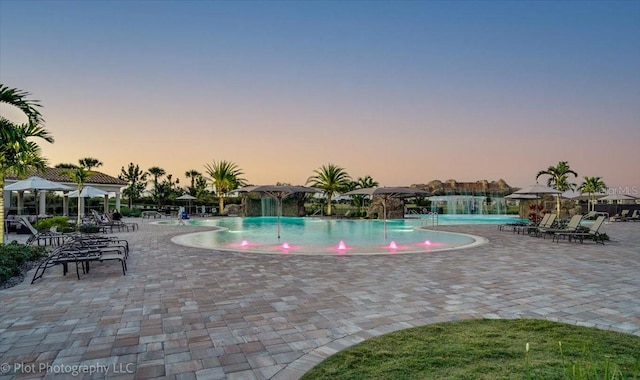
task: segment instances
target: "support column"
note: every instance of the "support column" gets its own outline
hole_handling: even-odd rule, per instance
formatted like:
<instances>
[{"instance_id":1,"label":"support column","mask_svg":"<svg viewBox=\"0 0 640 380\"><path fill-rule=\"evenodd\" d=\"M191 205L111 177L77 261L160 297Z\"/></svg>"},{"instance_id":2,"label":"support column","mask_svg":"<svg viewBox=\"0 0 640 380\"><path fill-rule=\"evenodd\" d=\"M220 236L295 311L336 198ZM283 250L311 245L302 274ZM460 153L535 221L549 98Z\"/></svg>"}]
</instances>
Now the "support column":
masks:
<instances>
[{"instance_id":1,"label":"support column","mask_svg":"<svg viewBox=\"0 0 640 380\"><path fill-rule=\"evenodd\" d=\"M47 191L45 190L41 190L39 193L39 206L38 215L45 215L46 213L46 195Z\"/></svg>"},{"instance_id":2,"label":"support column","mask_svg":"<svg viewBox=\"0 0 640 380\"><path fill-rule=\"evenodd\" d=\"M18 191L17 194L17 213L18 215L22 215L23 210L24 206L24 191ZM5 200L5 204L9 204L11 203L7 203ZM9 194L11 193L9 192L8 192Z\"/></svg>"},{"instance_id":3,"label":"support column","mask_svg":"<svg viewBox=\"0 0 640 380\"><path fill-rule=\"evenodd\" d=\"M5 217L7 212L11 207L11 191L4 191L2 196L3 196L4 205L4 209L5 215ZM6 229L5 232L6 234Z\"/></svg>"},{"instance_id":4,"label":"support column","mask_svg":"<svg viewBox=\"0 0 640 380\"><path fill-rule=\"evenodd\" d=\"M79 197L78 200L78 206L80 209L80 213L81 217L84 217L85 215L85 206L84 197Z\"/></svg>"},{"instance_id":5,"label":"support column","mask_svg":"<svg viewBox=\"0 0 640 380\"><path fill-rule=\"evenodd\" d=\"M63 196L63 216L69 216L69 200L68 193L65 193Z\"/></svg>"},{"instance_id":6,"label":"support column","mask_svg":"<svg viewBox=\"0 0 640 380\"><path fill-rule=\"evenodd\" d=\"M115 192L116 199L116 203L115 206L119 213L121 209L121 194L118 190L117 192Z\"/></svg>"},{"instance_id":7,"label":"support column","mask_svg":"<svg viewBox=\"0 0 640 380\"><path fill-rule=\"evenodd\" d=\"M109 212L109 198L108 194L104 196L104 200L103 205L104 205L103 209L105 215L106 214Z\"/></svg>"}]
</instances>

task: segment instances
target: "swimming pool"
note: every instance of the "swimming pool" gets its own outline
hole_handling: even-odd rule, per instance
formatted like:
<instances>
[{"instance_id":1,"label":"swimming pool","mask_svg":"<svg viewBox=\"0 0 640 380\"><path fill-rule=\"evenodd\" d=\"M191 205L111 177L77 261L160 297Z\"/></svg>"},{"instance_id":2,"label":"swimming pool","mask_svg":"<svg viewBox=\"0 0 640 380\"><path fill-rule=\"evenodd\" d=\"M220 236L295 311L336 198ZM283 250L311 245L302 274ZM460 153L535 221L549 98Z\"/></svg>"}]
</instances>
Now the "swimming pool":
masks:
<instances>
[{"instance_id":1,"label":"swimming pool","mask_svg":"<svg viewBox=\"0 0 640 380\"><path fill-rule=\"evenodd\" d=\"M421 253L462 248L486 243L486 239L477 236L422 229L423 221L414 219L387 220L387 236L384 238L384 220L352 220L285 217L281 218L281 238L277 238L277 219L273 217L231 217L227 218L189 220L186 224L197 226L210 226L216 230L180 235L172 239L175 243L193 247L223 250L279 254L303 254L336 255L410 253ZM518 219L509 217L450 215L444 216L439 217L439 224L500 223L511 222ZM175 224L176 221L155 222L161 224Z\"/></svg>"}]
</instances>

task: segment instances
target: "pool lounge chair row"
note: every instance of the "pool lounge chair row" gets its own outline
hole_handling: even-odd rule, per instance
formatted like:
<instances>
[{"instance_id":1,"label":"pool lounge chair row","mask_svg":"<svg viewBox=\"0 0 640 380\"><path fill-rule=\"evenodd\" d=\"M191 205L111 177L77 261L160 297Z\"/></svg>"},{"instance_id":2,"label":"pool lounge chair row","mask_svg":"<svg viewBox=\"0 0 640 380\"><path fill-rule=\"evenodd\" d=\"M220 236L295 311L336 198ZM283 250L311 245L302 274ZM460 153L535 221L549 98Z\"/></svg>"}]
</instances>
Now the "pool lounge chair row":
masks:
<instances>
[{"instance_id":1,"label":"pool lounge chair row","mask_svg":"<svg viewBox=\"0 0 640 380\"><path fill-rule=\"evenodd\" d=\"M126 261L129 255L129 245L127 241L116 237L108 237L97 235L81 235L69 236L64 243L54 248L46 259L37 267L31 282L32 284L37 280L43 277L47 269L61 264L65 276L69 271L69 264L75 264L77 278L80 279L80 267L82 270L83 274L89 273L91 263L110 261L116 261L121 264L123 275L126 275L127 268Z\"/></svg>"},{"instance_id":2,"label":"pool lounge chair row","mask_svg":"<svg viewBox=\"0 0 640 380\"><path fill-rule=\"evenodd\" d=\"M38 231L25 216L19 216L16 220L29 231L31 235L28 238L25 243L28 245L58 246L63 244L68 238L76 236L80 233L77 232L67 233L58 232L54 227L48 231ZM129 228L136 229L138 228L136 223L126 224L121 225L107 222L101 226L101 232L110 233L116 228L120 231L123 229L129 232Z\"/></svg>"},{"instance_id":3,"label":"pool lounge chair row","mask_svg":"<svg viewBox=\"0 0 640 380\"><path fill-rule=\"evenodd\" d=\"M599 243L604 245L604 236L600 233L600 229L606 219L604 216L599 216L596 220L591 226L588 230L581 230L577 229L574 231L563 231L555 232L553 237L554 241L558 242L562 238L566 238L570 241L579 241L583 243L585 239L592 240L597 244Z\"/></svg>"},{"instance_id":4,"label":"pool lounge chair row","mask_svg":"<svg viewBox=\"0 0 640 380\"><path fill-rule=\"evenodd\" d=\"M588 228L580 225L583 220L583 215L574 215L566 225L562 227L558 222L555 214L546 214L538 225L513 226L513 233L532 235L538 237L543 237L552 236L553 241L557 242L561 239L565 238L569 241L580 241L582 244L586 238L592 240L596 243L604 244L604 237L599 231L606 218L605 216L598 216L594 223Z\"/></svg>"},{"instance_id":5,"label":"pool lounge chair row","mask_svg":"<svg viewBox=\"0 0 640 380\"><path fill-rule=\"evenodd\" d=\"M640 221L640 211L636 209L635 211L634 209L631 215L629 215L630 211L629 209L624 209L620 214L612 217L612 221L618 221L622 222L631 221Z\"/></svg>"}]
</instances>

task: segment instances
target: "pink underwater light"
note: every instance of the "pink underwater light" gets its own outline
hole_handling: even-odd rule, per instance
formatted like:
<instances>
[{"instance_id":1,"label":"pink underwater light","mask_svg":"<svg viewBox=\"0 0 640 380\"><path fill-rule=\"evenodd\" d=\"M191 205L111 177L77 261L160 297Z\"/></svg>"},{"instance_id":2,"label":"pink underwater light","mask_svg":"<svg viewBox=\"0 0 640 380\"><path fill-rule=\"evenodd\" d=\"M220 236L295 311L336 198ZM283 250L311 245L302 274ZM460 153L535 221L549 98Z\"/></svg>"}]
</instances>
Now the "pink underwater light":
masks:
<instances>
[{"instance_id":1,"label":"pink underwater light","mask_svg":"<svg viewBox=\"0 0 640 380\"><path fill-rule=\"evenodd\" d=\"M338 250L342 251L346 250L346 247L347 249L345 242L341 240L338 245Z\"/></svg>"},{"instance_id":2,"label":"pink underwater light","mask_svg":"<svg viewBox=\"0 0 640 380\"><path fill-rule=\"evenodd\" d=\"M242 246L240 247L245 247L249 246L249 242L247 240L243 240L240 245Z\"/></svg>"},{"instance_id":3,"label":"pink underwater light","mask_svg":"<svg viewBox=\"0 0 640 380\"><path fill-rule=\"evenodd\" d=\"M287 250L291 248L288 242L284 242L282 245L282 249L283 249Z\"/></svg>"},{"instance_id":4,"label":"pink underwater light","mask_svg":"<svg viewBox=\"0 0 640 380\"><path fill-rule=\"evenodd\" d=\"M391 241L389 245L389 248L394 250L397 249L398 249L398 247L395 241Z\"/></svg>"}]
</instances>

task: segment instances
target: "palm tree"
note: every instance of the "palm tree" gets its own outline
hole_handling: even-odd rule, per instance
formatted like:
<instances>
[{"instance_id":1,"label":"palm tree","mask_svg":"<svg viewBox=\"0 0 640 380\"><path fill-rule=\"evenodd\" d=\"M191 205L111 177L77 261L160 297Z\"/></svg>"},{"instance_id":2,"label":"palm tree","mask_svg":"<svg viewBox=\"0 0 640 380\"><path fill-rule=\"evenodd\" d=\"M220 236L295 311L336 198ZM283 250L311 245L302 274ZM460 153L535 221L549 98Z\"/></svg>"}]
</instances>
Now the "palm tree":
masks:
<instances>
[{"instance_id":1,"label":"palm tree","mask_svg":"<svg viewBox=\"0 0 640 380\"><path fill-rule=\"evenodd\" d=\"M165 170L159 167L155 166L152 167L148 169L148 173L152 175L153 177L153 181L155 188L156 186L157 188L159 176L160 177L166 174Z\"/></svg>"},{"instance_id":2,"label":"palm tree","mask_svg":"<svg viewBox=\"0 0 640 380\"><path fill-rule=\"evenodd\" d=\"M378 181L374 181L372 177L368 175L364 177L359 177L355 182L356 186L355 189L370 188L378 187L379 185ZM364 206L364 202L365 196L363 195L355 195L351 196L358 206L359 210Z\"/></svg>"},{"instance_id":3,"label":"palm tree","mask_svg":"<svg viewBox=\"0 0 640 380\"><path fill-rule=\"evenodd\" d=\"M154 166L148 169L148 173L153 176L153 188L151 192L152 198L154 198L157 203L159 209L161 206L161 197L157 196L162 193L159 189L159 184L158 179L162 176L166 174L166 170L156 166Z\"/></svg>"},{"instance_id":4,"label":"palm tree","mask_svg":"<svg viewBox=\"0 0 640 380\"><path fill-rule=\"evenodd\" d=\"M202 174L195 170L190 170L185 172L185 174L186 178L190 178L191 182L191 185L189 189L189 194L193 196L196 196L196 186L195 188L196 179L201 176L201 175Z\"/></svg>"},{"instance_id":5,"label":"palm tree","mask_svg":"<svg viewBox=\"0 0 640 380\"><path fill-rule=\"evenodd\" d=\"M11 105L21 110L27 117L30 124L38 125L44 123L44 119L38 109L42 107L39 100L30 100L26 98L32 94L15 88L10 88L0 83L0 103Z\"/></svg>"},{"instance_id":6,"label":"palm tree","mask_svg":"<svg viewBox=\"0 0 640 380\"><path fill-rule=\"evenodd\" d=\"M607 187L606 185L600 177L589 177L585 176L582 184L577 189L582 193L587 193L589 198L588 211L593 211L592 209L595 205L595 193L602 193L606 191Z\"/></svg>"},{"instance_id":7,"label":"palm tree","mask_svg":"<svg viewBox=\"0 0 640 380\"><path fill-rule=\"evenodd\" d=\"M78 200L77 223L78 228L81 224L81 209L80 194L87 179L93 175L93 173L83 167L78 167L73 170L66 173L69 178L78 185Z\"/></svg>"},{"instance_id":8,"label":"palm tree","mask_svg":"<svg viewBox=\"0 0 640 380\"><path fill-rule=\"evenodd\" d=\"M206 164L205 166L206 172L209 176L219 200L219 212L223 214L224 208L224 199L229 191L231 191L246 185L246 180L240 176L245 175L236 164L230 161L221 160L217 162L215 161L211 164Z\"/></svg>"},{"instance_id":9,"label":"palm tree","mask_svg":"<svg viewBox=\"0 0 640 380\"><path fill-rule=\"evenodd\" d=\"M54 166L55 168L66 169L74 169L78 167L78 165L71 163L59 163Z\"/></svg>"},{"instance_id":10,"label":"palm tree","mask_svg":"<svg viewBox=\"0 0 640 380\"><path fill-rule=\"evenodd\" d=\"M343 168L331 163L324 165L314 171L315 174L307 179L307 184L314 187L321 189L325 195L328 204L327 215L331 215L331 200L334 194L341 192L346 188L351 180L351 178L347 172Z\"/></svg>"},{"instance_id":11,"label":"palm tree","mask_svg":"<svg viewBox=\"0 0 640 380\"><path fill-rule=\"evenodd\" d=\"M563 192L575 188L576 185L568 182L568 175L571 174L575 177L578 175L575 171L571 170L567 161L560 161L557 166L551 166L544 170L539 171L536 177L536 181L541 175L548 175L547 185L559 191ZM557 215L560 216L560 194L556 194L557 211Z\"/></svg>"},{"instance_id":12,"label":"palm tree","mask_svg":"<svg viewBox=\"0 0 640 380\"><path fill-rule=\"evenodd\" d=\"M51 134L43 127L44 119L38 110L41 106L37 100L29 100L29 93L0 84L0 103L4 103L18 108L27 116L28 122L23 124L16 124L0 115L0 236L4 236L4 197L1 196L4 191L4 179L7 174L15 174L23 177L30 169L44 169L47 160L42 156L40 146L30 139L39 138L50 143L55 142Z\"/></svg>"},{"instance_id":13,"label":"palm tree","mask_svg":"<svg viewBox=\"0 0 640 380\"><path fill-rule=\"evenodd\" d=\"M128 208L132 209L134 200L140 197L146 186L146 182L148 173L143 172L139 167L140 166L130 163L127 169L123 167L121 169L121 173L118 178L128 182L128 185L123 192L124 194L128 196Z\"/></svg>"},{"instance_id":14,"label":"palm tree","mask_svg":"<svg viewBox=\"0 0 640 380\"><path fill-rule=\"evenodd\" d=\"M359 177L357 181L358 188L369 188L378 187L379 183L376 181L374 181L372 177L368 175L364 176L366 177Z\"/></svg>"},{"instance_id":15,"label":"palm tree","mask_svg":"<svg viewBox=\"0 0 640 380\"><path fill-rule=\"evenodd\" d=\"M85 157L87 158L79 159L79 165L85 168L89 171L93 168L97 168L103 165L103 163L97 159L90 157Z\"/></svg>"}]
</instances>

